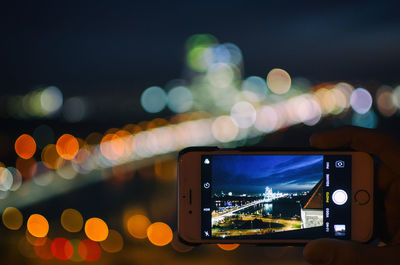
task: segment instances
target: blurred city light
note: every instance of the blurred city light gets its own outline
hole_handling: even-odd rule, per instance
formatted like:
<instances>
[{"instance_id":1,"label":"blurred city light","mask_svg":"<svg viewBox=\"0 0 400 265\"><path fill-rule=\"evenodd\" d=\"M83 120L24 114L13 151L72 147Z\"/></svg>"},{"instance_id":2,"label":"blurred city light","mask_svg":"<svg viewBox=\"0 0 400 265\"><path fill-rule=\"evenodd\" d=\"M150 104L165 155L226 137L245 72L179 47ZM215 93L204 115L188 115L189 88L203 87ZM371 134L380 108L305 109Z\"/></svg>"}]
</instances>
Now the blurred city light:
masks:
<instances>
[{"instance_id":1,"label":"blurred city light","mask_svg":"<svg viewBox=\"0 0 400 265\"><path fill-rule=\"evenodd\" d=\"M140 214L137 214L132 216L127 220L127 224L126 226L129 233L134 237L139 239L143 239L147 237L147 229L151 223L149 219L145 216Z\"/></svg>"},{"instance_id":2,"label":"blurred city light","mask_svg":"<svg viewBox=\"0 0 400 265\"><path fill-rule=\"evenodd\" d=\"M19 230L23 223L23 218L22 214L17 208L13 207L8 207L3 211L2 215L2 219L4 226L11 230Z\"/></svg>"},{"instance_id":3,"label":"blurred city light","mask_svg":"<svg viewBox=\"0 0 400 265\"><path fill-rule=\"evenodd\" d=\"M83 239L79 244L79 253L81 257L83 260L93 262L99 260L101 256L101 249L98 243L88 239Z\"/></svg>"},{"instance_id":4,"label":"blurred city light","mask_svg":"<svg viewBox=\"0 0 400 265\"><path fill-rule=\"evenodd\" d=\"M372 105L372 97L371 95L366 89L362 88L357 88L352 92L350 100L351 107L352 107L354 111L360 114L364 114L369 111Z\"/></svg>"},{"instance_id":5,"label":"blurred city light","mask_svg":"<svg viewBox=\"0 0 400 265\"><path fill-rule=\"evenodd\" d=\"M36 151L36 143L34 139L30 135L26 134L21 134L23 135L19 136L15 142L15 150L18 155L22 158L24 159L28 159L32 157Z\"/></svg>"},{"instance_id":6,"label":"blurred city light","mask_svg":"<svg viewBox=\"0 0 400 265\"><path fill-rule=\"evenodd\" d=\"M142 106L144 110L150 113L157 113L163 110L167 104L167 95L163 89L159 87L155 86L154 86L147 88L142 94L140 100Z\"/></svg>"},{"instance_id":7,"label":"blurred city light","mask_svg":"<svg viewBox=\"0 0 400 265\"><path fill-rule=\"evenodd\" d=\"M155 245L158 246L164 246L168 244L172 241L173 235L171 228L166 224L162 222L156 222L152 224L147 228L147 236L150 242Z\"/></svg>"},{"instance_id":8,"label":"blurred city light","mask_svg":"<svg viewBox=\"0 0 400 265\"><path fill-rule=\"evenodd\" d=\"M82 229L83 225L83 218L80 212L74 209L68 209L64 210L61 216L61 224L64 229L69 232L78 232Z\"/></svg>"},{"instance_id":9,"label":"blurred city light","mask_svg":"<svg viewBox=\"0 0 400 265\"><path fill-rule=\"evenodd\" d=\"M30 216L27 222L27 228L30 234L36 237L45 237L49 231L49 224L45 217L39 214L34 214Z\"/></svg>"},{"instance_id":10,"label":"blurred city light","mask_svg":"<svg viewBox=\"0 0 400 265\"><path fill-rule=\"evenodd\" d=\"M109 231L107 224L101 219L99 218L91 218L86 221L84 229L87 236L90 240L98 242L103 241L107 238Z\"/></svg>"},{"instance_id":11,"label":"blurred city light","mask_svg":"<svg viewBox=\"0 0 400 265\"><path fill-rule=\"evenodd\" d=\"M291 79L290 75L284 70L275 68L277 69L273 69L268 73L267 78L267 83L269 88L273 93L278 94L284 94L288 92L291 86Z\"/></svg>"},{"instance_id":12,"label":"blurred city light","mask_svg":"<svg viewBox=\"0 0 400 265\"><path fill-rule=\"evenodd\" d=\"M331 82L316 84L302 77L291 77L285 70L277 68L270 70L267 76L244 76L243 55L239 47L231 43L220 43L214 36L207 34L195 34L185 43L188 78L170 80L164 87L152 86L144 89L140 98L141 107L147 112L155 115L168 107L163 118L160 113L152 119L110 128L103 133L93 132L78 137L60 132L58 128L49 126L40 121L33 126L34 130L20 135L14 143L16 157L14 165L7 167L0 162L0 205L3 209L2 220L5 227L11 230L19 230L23 225L23 214L11 205L23 209L31 204L42 201L74 189L110 178L113 188L123 186L129 179L151 182L152 188L173 183L176 179L177 164L176 153L185 147L213 145L234 147L247 144L246 140L259 139L263 136L299 124L314 126L328 116L340 124L350 123L360 127L376 128L378 123L377 111L385 117L393 117L400 108L400 87L381 86L375 93L375 105L369 88L356 88L345 82ZM153 245L164 246L170 243L177 252L189 252L193 247L183 246L176 241L169 224L156 220L174 211L162 200L154 200L139 205L147 210L124 213L123 224L124 234L109 228L106 222L99 218L91 218L85 222L80 211L71 208L64 210L59 220L63 229L54 231L55 236L65 236L64 233L74 233L75 239L56 237L48 238L49 223L43 215L33 214L27 220L26 233L17 246L22 255L33 258L79 261L97 261L101 256L101 252L116 253L123 249L125 236L137 239L148 239ZM54 86L38 88L24 95L8 97L7 110L12 117L20 119L53 119L62 108L63 119L71 123L89 119L88 105L89 99L76 96L64 100L60 89ZM218 244L219 248L228 251L235 250L239 244ZM157 189L155 197L160 196ZM63 134L58 139L54 136Z\"/></svg>"},{"instance_id":13,"label":"blurred city light","mask_svg":"<svg viewBox=\"0 0 400 265\"><path fill-rule=\"evenodd\" d=\"M54 257L60 260L67 260L71 258L73 254L73 247L70 241L64 238L55 238L52 242L51 246L51 250Z\"/></svg>"}]
</instances>

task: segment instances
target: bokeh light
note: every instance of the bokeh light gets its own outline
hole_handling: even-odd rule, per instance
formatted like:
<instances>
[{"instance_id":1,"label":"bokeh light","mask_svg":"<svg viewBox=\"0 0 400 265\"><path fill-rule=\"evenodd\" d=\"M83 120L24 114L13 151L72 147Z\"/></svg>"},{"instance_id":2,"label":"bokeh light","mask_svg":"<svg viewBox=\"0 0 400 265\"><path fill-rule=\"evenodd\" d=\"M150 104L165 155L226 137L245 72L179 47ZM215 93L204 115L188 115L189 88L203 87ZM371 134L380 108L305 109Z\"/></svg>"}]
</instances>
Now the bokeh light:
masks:
<instances>
[{"instance_id":1,"label":"bokeh light","mask_svg":"<svg viewBox=\"0 0 400 265\"><path fill-rule=\"evenodd\" d=\"M267 76L267 83L270 90L274 93L279 95L284 94L288 92L291 86L291 77L285 70L276 68L270 71Z\"/></svg>"},{"instance_id":2,"label":"bokeh light","mask_svg":"<svg viewBox=\"0 0 400 265\"><path fill-rule=\"evenodd\" d=\"M80 212L74 209L68 209L64 210L61 216L61 224L64 229L69 232L78 232L82 229L83 225L83 218Z\"/></svg>"},{"instance_id":3,"label":"bokeh light","mask_svg":"<svg viewBox=\"0 0 400 265\"><path fill-rule=\"evenodd\" d=\"M234 250L239 247L240 244L217 244L219 248L220 248L226 251L230 251Z\"/></svg>"},{"instance_id":4,"label":"bokeh light","mask_svg":"<svg viewBox=\"0 0 400 265\"><path fill-rule=\"evenodd\" d=\"M58 111L61 107L63 103L63 96L59 88L54 86L51 86L44 89L41 94L40 100L42 108L45 112L47 116L54 113Z\"/></svg>"},{"instance_id":5,"label":"bokeh light","mask_svg":"<svg viewBox=\"0 0 400 265\"><path fill-rule=\"evenodd\" d=\"M171 228L166 224L162 222L158 222L151 224L147 229L147 236L150 242L155 245L158 246L164 246L168 244L172 241L173 235Z\"/></svg>"},{"instance_id":6,"label":"bokeh light","mask_svg":"<svg viewBox=\"0 0 400 265\"><path fill-rule=\"evenodd\" d=\"M239 130L238 126L234 123L231 117L232 116L219 116L212 124L212 132L215 139L221 142L229 142L234 140L238 134Z\"/></svg>"},{"instance_id":7,"label":"bokeh light","mask_svg":"<svg viewBox=\"0 0 400 265\"><path fill-rule=\"evenodd\" d=\"M63 106L63 115L66 121L71 122L71 123L78 122L82 121L85 118L87 110L86 103L81 97L73 97L66 100Z\"/></svg>"},{"instance_id":8,"label":"bokeh light","mask_svg":"<svg viewBox=\"0 0 400 265\"><path fill-rule=\"evenodd\" d=\"M71 243L71 242L64 238L55 238L52 242L51 247L51 251L54 257L60 260L67 260L71 258L73 254L73 247Z\"/></svg>"},{"instance_id":9,"label":"bokeh light","mask_svg":"<svg viewBox=\"0 0 400 265\"><path fill-rule=\"evenodd\" d=\"M122 250L124 242L123 243L123 239L121 235L118 231L110 229L109 232L107 239L101 242L100 241L100 245L104 251L111 253L116 253Z\"/></svg>"},{"instance_id":10,"label":"bokeh light","mask_svg":"<svg viewBox=\"0 0 400 265\"><path fill-rule=\"evenodd\" d=\"M18 156L24 159L28 159L32 157L36 151L36 143L32 136L31 136L27 134L22 134L22 135L18 137L15 143L15 150Z\"/></svg>"},{"instance_id":11,"label":"bokeh light","mask_svg":"<svg viewBox=\"0 0 400 265\"><path fill-rule=\"evenodd\" d=\"M48 222L45 217L39 214L32 214L29 218L27 222L27 228L30 234L36 237L45 237L47 234L49 230L49 226Z\"/></svg>"},{"instance_id":12,"label":"bokeh light","mask_svg":"<svg viewBox=\"0 0 400 265\"><path fill-rule=\"evenodd\" d=\"M267 106L263 106L257 110L256 120L254 126L259 130L263 132L271 132L277 129L278 125L278 121L279 119L278 114L273 107Z\"/></svg>"},{"instance_id":13,"label":"bokeh light","mask_svg":"<svg viewBox=\"0 0 400 265\"><path fill-rule=\"evenodd\" d=\"M211 65L207 72L207 76L208 80L211 84L212 85L217 88L224 88L229 87L234 80L235 78L235 74L233 66L223 63L219 63Z\"/></svg>"},{"instance_id":14,"label":"bokeh light","mask_svg":"<svg viewBox=\"0 0 400 265\"><path fill-rule=\"evenodd\" d=\"M44 165L50 169L55 169L60 168L63 164L63 160L59 155L57 151L56 145L52 144L48 144L42 151L41 158Z\"/></svg>"},{"instance_id":15,"label":"bokeh light","mask_svg":"<svg viewBox=\"0 0 400 265\"><path fill-rule=\"evenodd\" d=\"M187 54L186 59L187 65L193 70L198 72L202 72L206 71L208 66L210 62L210 58L207 58L206 53L207 49L218 42L216 38L209 34L194 34L187 40L186 45Z\"/></svg>"},{"instance_id":16,"label":"bokeh light","mask_svg":"<svg viewBox=\"0 0 400 265\"><path fill-rule=\"evenodd\" d=\"M397 109L396 101L395 97L391 88L387 86L383 86L378 89L376 96L377 100L376 101L378 109L383 116L389 117L396 113Z\"/></svg>"},{"instance_id":17,"label":"bokeh light","mask_svg":"<svg viewBox=\"0 0 400 265\"><path fill-rule=\"evenodd\" d=\"M164 90L160 87L156 86L152 86L143 91L143 92L140 99L141 104L144 110L150 113L157 113L163 110L165 107L167 103L167 95Z\"/></svg>"},{"instance_id":18,"label":"bokeh light","mask_svg":"<svg viewBox=\"0 0 400 265\"><path fill-rule=\"evenodd\" d=\"M10 190L13 184L13 176L9 169L4 167L0 166L0 191L6 191Z\"/></svg>"},{"instance_id":19,"label":"bokeh light","mask_svg":"<svg viewBox=\"0 0 400 265\"><path fill-rule=\"evenodd\" d=\"M85 226L85 232L88 238L92 240L93 241L99 242L104 240L107 238L109 231L107 224L101 219L99 218L91 218L86 221Z\"/></svg>"},{"instance_id":20,"label":"bokeh light","mask_svg":"<svg viewBox=\"0 0 400 265\"><path fill-rule=\"evenodd\" d=\"M139 239L143 239L147 237L147 229L151 223L149 219L145 216L140 214L137 214L130 216L127 221L127 229L130 235L134 237Z\"/></svg>"},{"instance_id":21,"label":"bokeh light","mask_svg":"<svg viewBox=\"0 0 400 265\"><path fill-rule=\"evenodd\" d=\"M77 139L73 136L69 134L63 134L58 140L56 144L57 153L64 159L69 160L73 159L78 152L79 150L79 144Z\"/></svg>"},{"instance_id":22,"label":"bokeh light","mask_svg":"<svg viewBox=\"0 0 400 265\"><path fill-rule=\"evenodd\" d=\"M187 87L183 86L179 86L172 88L168 93L168 108L172 111L176 113L181 113L189 111L191 109L193 102L193 97L191 92Z\"/></svg>"},{"instance_id":23,"label":"bokeh light","mask_svg":"<svg viewBox=\"0 0 400 265\"><path fill-rule=\"evenodd\" d=\"M268 88L265 80L260 77L256 76L251 76L247 78L242 82L242 89L246 98L247 99L254 102L258 102L264 100L266 97L268 90Z\"/></svg>"},{"instance_id":24,"label":"bokeh light","mask_svg":"<svg viewBox=\"0 0 400 265\"><path fill-rule=\"evenodd\" d=\"M21 187L22 183L22 177L20 173L16 168L12 167L7 167L7 169L11 174L13 178L12 185L9 190L12 191L16 191ZM1 174L1 167L0 169L0 176Z\"/></svg>"},{"instance_id":25,"label":"bokeh light","mask_svg":"<svg viewBox=\"0 0 400 265\"><path fill-rule=\"evenodd\" d=\"M79 245L79 253L83 260L92 262L95 261L99 260L101 256L101 249L98 243L88 239L84 239L86 240L82 240Z\"/></svg>"},{"instance_id":26,"label":"bokeh light","mask_svg":"<svg viewBox=\"0 0 400 265\"><path fill-rule=\"evenodd\" d=\"M13 207L8 207L3 211L2 215L2 219L4 226L11 230L19 230L23 223L23 216L22 214L17 208Z\"/></svg>"},{"instance_id":27,"label":"bokeh light","mask_svg":"<svg viewBox=\"0 0 400 265\"><path fill-rule=\"evenodd\" d=\"M352 93L350 99L350 104L354 111L360 114L364 114L369 111L372 105L372 97L370 93L366 89L362 88L356 88Z\"/></svg>"},{"instance_id":28,"label":"bokeh light","mask_svg":"<svg viewBox=\"0 0 400 265\"><path fill-rule=\"evenodd\" d=\"M247 102L244 101L236 103L232 108L231 111L231 115L232 119L236 124L239 128L247 128L253 125L256 119L256 111L252 104L251 104Z\"/></svg>"}]
</instances>

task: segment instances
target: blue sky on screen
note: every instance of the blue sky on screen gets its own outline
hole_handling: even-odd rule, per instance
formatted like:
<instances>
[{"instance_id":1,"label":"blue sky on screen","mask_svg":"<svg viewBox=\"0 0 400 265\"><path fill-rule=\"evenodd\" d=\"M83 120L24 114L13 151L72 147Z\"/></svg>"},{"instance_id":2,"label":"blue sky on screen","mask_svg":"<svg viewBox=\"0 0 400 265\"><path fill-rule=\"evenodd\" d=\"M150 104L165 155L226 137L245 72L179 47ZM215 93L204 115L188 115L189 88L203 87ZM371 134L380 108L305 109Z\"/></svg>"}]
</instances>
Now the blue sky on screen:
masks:
<instances>
[{"instance_id":1,"label":"blue sky on screen","mask_svg":"<svg viewBox=\"0 0 400 265\"><path fill-rule=\"evenodd\" d=\"M213 193L219 193L222 191L225 193L232 192L238 194L248 194L263 193L266 186L272 187L273 191L288 192L296 192L309 191L323 176L323 155L271 155L267 156L259 155L217 155L212 157L212 185Z\"/></svg>"}]
</instances>

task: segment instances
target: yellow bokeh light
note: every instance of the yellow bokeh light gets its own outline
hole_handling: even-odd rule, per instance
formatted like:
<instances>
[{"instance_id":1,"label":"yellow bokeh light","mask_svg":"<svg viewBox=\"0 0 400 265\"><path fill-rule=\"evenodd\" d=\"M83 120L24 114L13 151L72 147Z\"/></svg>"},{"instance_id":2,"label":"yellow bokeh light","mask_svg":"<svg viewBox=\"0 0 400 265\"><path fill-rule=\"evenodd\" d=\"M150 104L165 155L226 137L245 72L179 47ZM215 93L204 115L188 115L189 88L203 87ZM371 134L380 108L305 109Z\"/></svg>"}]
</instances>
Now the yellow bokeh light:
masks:
<instances>
[{"instance_id":1,"label":"yellow bokeh light","mask_svg":"<svg viewBox=\"0 0 400 265\"><path fill-rule=\"evenodd\" d=\"M138 214L131 216L127 221L127 227L128 231L132 236L136 238L143 239L147 237L147 228L148 228L150 224L150 220L145 216L140 214Z\"/></svg>"},{"instance_id":2,"label":"yellow bokeh light","mask_svg":"<svg viewBox=\"0 0 400 265\"><path fill-rule=\"evenodd\" d=\"M61 224L65 230L69 231L70 232L78 232L82 229L83 225L83 218L80 212L74 209L67 209L65 210L64 210L61 216Z\"/></svg>"},{"instance_id":3,"label":"yellow bokeh light","mask_svg":"<svg viewBox=\"0 0 400 265\"><path fill-rule=\"evenodd\" d=\"M50 168L51 169L56 169L60 168L63 164L63 160L64 161L59 155L57 152L56 147L57 146L53 144L49 144L42 150L42 154L41 155L42 161L46 167Z\"/></svg>"},{"instance_id":4,"label":"yellow bokeh light","mask_svg":"<svg viewBox=\"0 0 400 265\"><path fill-rule=\"evenodd\" d=\"M111 253L115 253L121 251L123 247L123 239L120 233L114 230L110 230L107 239L101 242L100 243L101 248L102 247L104 251Z\"/></svg>"},{"instance_id":5,"label":"yellow bokeh light","mask_svg":"<svg viewBox=\"0 0 400 265\"><path fill-rule=\"evenodd\" d=\"M291 86L291 78L290 76L285 70L276 68L270 71L267 76L267 83L269 88L273 93L278 94L284 94L288 92Z\"/></svg>"},{"instance_id":6,"label":"yellow bokeh light","mask_svg":"<svg viewBox=\"0 0 400 265\"><path fill-rule=\"evenodd\" d=\"M88 238L92 240L97 242L104 241L107 237L109 232L107 224L101 219L99 218L91 218L86 221L85 226L85 232Z\"/></svg>"},{"instance_id":7,"label":"yellow bokeh light","mask_svg":"<svg viewBox=\"0 0 400 265\"><path fill-rule=\"evenodd\" d=\"M230 251L234 250L239 247L240 244L217 244L219 248L220 248L226 251Z\"/></svg>"},{"instance_id":8,"label":"yellow bokeh light","mask_svg":"<svg viewBox=\"0 0 400 265\"><path fill-rule=\"evenodd\" d=\"M151 243L157 246L164 246L168 244L172 241L173 235L171 228L166 224L162 222L158 222L151 224L147 229L147 236Z\"/></svg>"},{"instance_id":9,"label":"yellow bokeh light","mask_svg":"<svg viewBox=\"0 0 400 265\"><path fill-rule=\"evenodd\" d=\"M12 207L8 207L3 211L2 218L3 223L8 229L13 230L17 230L21 227L23 222L23 218L22 213L16 208Z\"/></svg>"},{"instance_id":10,"label":"yellow bokeh light","mask_svg":"<svg viewBox=\"0 0 400 265\"><path fill-rule=\"evenodd\" d=\"M39 214L32 214L29 218L27 222L27 227L30 234L36 237L45 237L47 234L49 230L49 226L48 222L45 217Z\"/></svg>"}]
</instances>

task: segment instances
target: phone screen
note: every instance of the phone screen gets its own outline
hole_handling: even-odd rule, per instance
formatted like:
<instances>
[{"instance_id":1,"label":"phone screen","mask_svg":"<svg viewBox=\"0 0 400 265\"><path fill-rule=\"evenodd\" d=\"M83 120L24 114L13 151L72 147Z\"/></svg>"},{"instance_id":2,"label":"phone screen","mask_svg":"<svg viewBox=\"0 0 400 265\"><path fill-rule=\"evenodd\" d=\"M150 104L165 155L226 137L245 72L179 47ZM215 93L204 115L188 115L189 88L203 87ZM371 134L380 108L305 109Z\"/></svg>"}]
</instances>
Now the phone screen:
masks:
<instances>
[{"instance_id":1,"label":"phone screen","mask_svg":"<svg viewBox=\"0 0 400 265\"><path fill-rule=\"evenodd\" d=\"M331 237L345 239L351 239L351 155L202 155L201 219L202 239L309 239L325 237Z\"/></svg>"}]
</instances>

